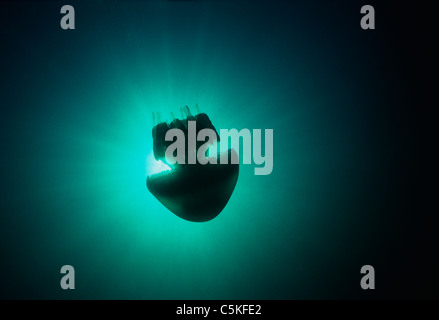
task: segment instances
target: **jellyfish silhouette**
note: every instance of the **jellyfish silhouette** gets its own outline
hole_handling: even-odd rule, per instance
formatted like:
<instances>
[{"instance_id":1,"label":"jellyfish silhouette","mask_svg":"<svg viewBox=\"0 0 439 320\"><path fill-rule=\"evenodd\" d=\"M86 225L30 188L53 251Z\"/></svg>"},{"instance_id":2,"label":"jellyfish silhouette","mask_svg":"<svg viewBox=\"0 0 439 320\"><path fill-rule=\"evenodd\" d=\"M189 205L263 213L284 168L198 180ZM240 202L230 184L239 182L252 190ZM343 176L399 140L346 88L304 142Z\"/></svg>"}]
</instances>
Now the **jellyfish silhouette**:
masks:
<instances>
[{"instance_id":1,"label":"jellyfish silhouette","mask_svg":"<svg viewBox=\"0 0 439 320\"><path fill-rule=\"evenodd\" d=\"M237 157L236 151L228 148L227 152L215 154L216 160L202 165L198 160L193 164L174 164L169 166L173 169L148 176L146 182L148 190L168 209L179 217L189 221L198 222L204 222L215 218L224 208L228 202L233 192L237 182L239 171L239 164L231 161L232 157ZM197 135L201 129L210 129L214 131L218 142L220 138L215 128L206 113L201 113L196 105L197 115L192 115L188 107L181 108L181 120L174 117L170 123L162 121L160 113L153 114L154 123L158 122L152 129L154 159L168 164L165 154L168 146L174 142L166 141L165 137L168 130L175 128L182 130L186 137L188 137L188 121L195 121ZM188 153L197 153L204 142L197 141L193 147L185 138L185 158L188 159ZM221 158L228 157L227 164L222 164Z\"/></svg>"}]
</instances>

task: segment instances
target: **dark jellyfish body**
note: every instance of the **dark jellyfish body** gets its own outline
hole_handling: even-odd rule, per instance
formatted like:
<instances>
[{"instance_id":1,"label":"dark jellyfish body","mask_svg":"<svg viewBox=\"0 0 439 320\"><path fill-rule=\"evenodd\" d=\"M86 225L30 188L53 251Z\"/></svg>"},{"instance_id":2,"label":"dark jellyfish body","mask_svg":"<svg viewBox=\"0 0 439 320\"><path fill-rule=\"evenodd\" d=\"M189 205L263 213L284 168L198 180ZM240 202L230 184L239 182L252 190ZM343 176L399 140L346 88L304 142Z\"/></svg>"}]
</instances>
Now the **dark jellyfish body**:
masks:
<instances>
[{"instance_id":1,"label":"dark jellyfish body","mask_svg":"<svg viewBox=\"0 0 439 320\"><path fill-rule=\"evenodd\" d=\"M209 221L214 218L224 209L232 194L238 178L239 170L239 164L232 164L231 159L237 156L233 149L229 149L226 153L218 154L216 164L201 164L197 162L193 164L175 164L172 170L152 175L147 177L147 186L150 192L167 208L176 215L186 220L197 222ZM186 120L173 119L171 123L160 122L160 116L158 116L159 123L153 127L153 148L155 160L166 162L165 156L166 148L174 142L165 140L166 131L177 128L184 132L186 139L186 160L188 152L196 152L205 141L197 141L195 150L188 150L188 121L196 121L196 133L203 129L210 129L214 131L219 142L219 137L207 114L201 113L193 116L187 106L182 110L186 115ZM223 157L228 157L228 164L220 164Z\"/></svg>"}]
</instances>

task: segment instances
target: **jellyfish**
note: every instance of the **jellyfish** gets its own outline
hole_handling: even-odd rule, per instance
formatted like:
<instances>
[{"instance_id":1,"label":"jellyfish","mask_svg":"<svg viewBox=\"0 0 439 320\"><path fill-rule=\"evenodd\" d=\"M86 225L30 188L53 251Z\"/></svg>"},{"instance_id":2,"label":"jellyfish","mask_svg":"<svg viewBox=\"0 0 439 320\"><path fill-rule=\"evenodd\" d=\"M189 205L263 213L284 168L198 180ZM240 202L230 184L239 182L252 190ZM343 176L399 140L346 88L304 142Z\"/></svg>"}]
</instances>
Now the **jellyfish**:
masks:
<instances>
[{"instance_id":1,"label":"jellyfish","mask_svg":"<svg viewBox=\"0 0 439 320\"><path fill-rule=\"evenodd\" d=\"M188 138L188 121L195 121L197 135L201 129L212 129L218 142L220 138L208 115L199 111L198 105L195 105L196 112L193 116L188 106L180 108L181 120L171 114L172 119L170 123L163 121L160 113L153 113L154 126L152 130L153 144L153 152L155 160L168 164L172 169L147 176L146 182L147 188L156 199L177 216L183 219L194 222L204 222L215 218L224 209L232 194L236 185L239 173L239 163L230 161L233 157L237 157L236 151L231 148L224 152L213 155L215 161L209 161L205 164L200 163L197 158L195 163L176 163L170 164L166 156L166 149L174 142L165 140L166 133L171 129L180 129ZM204 142L196 140L196 143L191 143L185 138L185 159L191 153L196 154ZM222 157L227 157L229 161L221 161ZM209 160L209 152L207 148L206 156Z\"/></svg>"}]
</instances>

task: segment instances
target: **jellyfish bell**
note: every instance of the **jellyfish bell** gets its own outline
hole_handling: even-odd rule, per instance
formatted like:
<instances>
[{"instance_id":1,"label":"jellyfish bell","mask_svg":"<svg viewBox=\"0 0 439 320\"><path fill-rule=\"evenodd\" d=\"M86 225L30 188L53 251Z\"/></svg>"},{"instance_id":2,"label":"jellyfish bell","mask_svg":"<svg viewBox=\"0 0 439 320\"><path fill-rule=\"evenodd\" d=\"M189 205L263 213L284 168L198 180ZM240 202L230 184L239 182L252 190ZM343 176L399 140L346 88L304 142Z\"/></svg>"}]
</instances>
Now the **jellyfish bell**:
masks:
<instances>
[{"instance_id":1,"label":"jellyfish bell","mask_svg":"<svg viewBox=\"0 0 439 320\"><path fill-rule=\"evenodd\" d=\"M232 194L237 181L239 169L239 164L224 165L208 163L204 165L198 164L179 167L153 175L147 177L147 186L149 190L165 207L178 216L186 220L197 222L202 222L210 220L214 218L224 209ZM219 155L218 157L227 157L236 152L231 148L224 154Z\"/></svg>"},{"instance_id":2,"label":"jellyfish bell","mask_svg":"<svg viewBox=\"0 0 439 320\"><path fill-rule=\"evenodd\" d=\"M236 185L239 173L239 164L230 160L237 156L235 150L229 149L212 157L208 157L208 150L206 147L206 162L199 161L184 163L173 163L170 170L148 176L146 182L148 190L168 209L179 217L189 221L198 222L204 222L213 219L224 209L232 194ZM160 122L154 126L152 131L154 158L158 161L168 164L169 160L166 156L166 150L173 143L165 139L166 133L170 130L176 128L182 131L188 138L188 121L196 121L196 134L205 129L214 130L219 141L219 137L207 114L198 112L194 117L187 106L180 111L187 117L181 120L174 118L170 123ZM188 141L191 139L185 139L185 159L191 158L190 155L199 154L198 150L205 144L198 141ZM152 117L160 120L160 115ZM228 161L222 161L222 159L226 157Z\"/></svg>"}]
</instances>

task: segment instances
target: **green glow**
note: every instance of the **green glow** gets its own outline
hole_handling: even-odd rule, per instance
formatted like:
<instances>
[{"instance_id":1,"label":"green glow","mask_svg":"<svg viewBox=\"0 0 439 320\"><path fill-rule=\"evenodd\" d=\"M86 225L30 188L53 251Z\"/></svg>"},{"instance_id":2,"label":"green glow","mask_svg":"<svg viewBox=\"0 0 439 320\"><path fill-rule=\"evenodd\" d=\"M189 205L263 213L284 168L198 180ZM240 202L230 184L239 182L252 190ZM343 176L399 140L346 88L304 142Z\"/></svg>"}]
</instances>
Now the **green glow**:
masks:
<instances>
[{"instance_id":1,"label":"green glow","mask_svg":"<svg viewBox=\"0 0 439 320\"><path fill-rule=\"evenodd\" d=\"M170 171L172 170L170 166L166 164L162 161L157 161L154 157L153 152L151 152L148 156L146 160L146 175L151 175L160 173Z\"/></svg>"},{"instance_id":2,"label":"green glow","mask_svg":"<svg viewBox=\"0 0 439 320\"><path fill-rule=\"evenodd\" d=\"M305 297L315 294L311 269L321 268L329 261L326 243L348 243L349 220L357 208L339 210L339 203L355 202L356 192L353 181L362 181L368 158L356 152L355 146L364 144L356 131L365 122L356 113L358 103L345 88L351 72L343 51L331 41L320 43L321 29L306 24L313 19L305 19L286 36L284 27L297 20L267 1L255 5L251 2L243 9L230 1L131 1L108 7L82 2L77 6L78 28L71 33L43 26L44 32L32 32L26 41L13 37L19 44L22 70L7 77L16 89L28 88L29 93L20 95L18 90L11 90L10 110L18 110L5 137L17 141L11 149L19 155L12 159L19 175L11 174L10 193L20 199L11 210L23 234L21 250L29 255L16 263L24 267L33 262L40 273L19 272L16 277L32 281L46 274L51 278L33 290L49 287L48 297L65 298L59 287L59 266L69 263L77 270L77 288L71 298L182 299L261 299ZM274 170L270 176L255 176L253 166L241 165L239 179L232 197L222 213L213 220L200 224L179 219L156 200L146 189L146 175L170 168L152 158L152 111L168 115L182 106L196 104L209 116L217 129L274 128ZM26 17L35 17L53 12L53 4L26 5ZM317 30L317 35L304 36L303 30Z\"/></svg>"}]
</instances>

